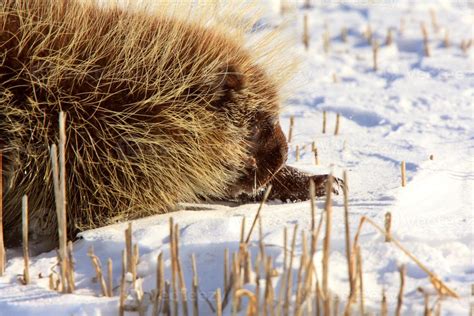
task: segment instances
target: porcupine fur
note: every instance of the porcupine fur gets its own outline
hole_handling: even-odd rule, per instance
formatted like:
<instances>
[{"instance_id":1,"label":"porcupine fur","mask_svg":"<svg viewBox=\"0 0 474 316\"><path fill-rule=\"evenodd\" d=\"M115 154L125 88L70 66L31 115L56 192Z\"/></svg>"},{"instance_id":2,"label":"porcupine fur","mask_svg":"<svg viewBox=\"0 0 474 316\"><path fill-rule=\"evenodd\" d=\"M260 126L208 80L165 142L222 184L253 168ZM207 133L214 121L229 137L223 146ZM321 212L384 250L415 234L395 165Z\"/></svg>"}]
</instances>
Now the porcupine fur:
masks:
<instances>
[{"instance_id":1,"label":"porcupine fur","mask_svg":"<svg viewBox=\"0 0 474 316\"><path fill-rule=\"evenodd\" d=\"M7 244L16 242L21 225L21 196L28 193L30 209L30 230L37 235L55 235L57 225L49 151L49 145L58 142L58 113L64 111L67 117L67 140L66 149L68 233L71 238L78 231L173 210L177 202L213 197L220 198L250 191L267 183L285 162L287 150L285 138L277 121L280 109L279 90L290 64L272 64L272 52L244 46L244 35L247 29L243 26L225 27L222 22L209 23L212 12L197 18L192 14L177 13L181 10L125 8L113 3L101 6L86 0L2 0L0 6L0 145L4 158L4 225Z\"/></svg>"},{"instance_id":2,"label":"porcupine fur","mask_svg":"<svg viewBox=\"0 0 474 316\"><path fill-rule=\"evenodd\" d=\"M300 200L308 198L308 186L310 178L316 182L316 195L325 195L327 175L311 176L285 165L288 147L279 123L281 88L294 68L292 59L285 56L286 62L278 62L276 56L283 56L282 42L275 42L272 32L250 47L246 45L245 34L256 23L249 18L253 14L234 15L217 8L199 10L191 2L182 6L160 2L156 9L146 6L120 5L114 0L100 6L92 0L5 0L0 3L0 149L4 155L3 186L4 204L3 221L7 245L18 243L21 230L21 196L29 195L30 229L36 239L55 239L57 226L49 147L58 141L59 130L58 117L61 111L66 113L67 226L69 238L73 238L78 231L174 210L178 202L190 202L206 199L260 199L265 186L273 184L271 199Z\"/></svg>"}]
</instances>

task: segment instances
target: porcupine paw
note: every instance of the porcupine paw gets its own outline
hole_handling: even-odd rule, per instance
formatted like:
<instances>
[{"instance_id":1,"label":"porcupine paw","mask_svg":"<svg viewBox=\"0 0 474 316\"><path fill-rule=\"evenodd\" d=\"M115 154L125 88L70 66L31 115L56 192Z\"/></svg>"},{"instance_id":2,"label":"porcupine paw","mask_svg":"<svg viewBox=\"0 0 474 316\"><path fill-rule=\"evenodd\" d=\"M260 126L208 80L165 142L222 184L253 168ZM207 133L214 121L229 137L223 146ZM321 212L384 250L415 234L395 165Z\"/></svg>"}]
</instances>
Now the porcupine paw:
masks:
<instances>
[{"instance_id":1,"label":"porcupine paw","mask_svg":"<svg viewBox=\"0 0 474 316\"><path fill-rule=\"evenodd\" d=\"M331 175L317 175L309 177L314 181L315 185L315 195L319 197L321 196L325 196L327 194L326 191L328 185L329 179ZM343 191L345 185L343 180L339 178L333 176L332 181L332 192L337 195L339 195L339 193Z\"/></svg>"}]
</instances>

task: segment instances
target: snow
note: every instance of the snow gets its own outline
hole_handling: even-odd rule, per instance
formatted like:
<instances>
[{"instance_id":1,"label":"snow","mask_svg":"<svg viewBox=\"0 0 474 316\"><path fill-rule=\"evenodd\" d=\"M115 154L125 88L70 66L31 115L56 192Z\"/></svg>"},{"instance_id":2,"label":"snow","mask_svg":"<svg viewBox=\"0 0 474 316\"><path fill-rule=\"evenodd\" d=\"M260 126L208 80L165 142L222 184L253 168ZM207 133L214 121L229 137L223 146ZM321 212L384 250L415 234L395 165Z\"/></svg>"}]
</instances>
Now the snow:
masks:
<instances>
[{"instance_id":1,"label":"snow","mask_svg":"<svg viewBox=\"0 0 474 316\"><path fill-rule=\"evenodd\" d=\"M299 9L290 13L293 17L285 31L299 42L287 53L302 60L300 70L289 84L281 120L283 130L288 131L290 115L294 115L296 124L289 159L290 165L312 173L326 173L332 171L341 178L343 169L349 173L351 231L354 235L361 216L367 216L383 226L385 212L391 211L393 236L462 297L458 300L448 298L442 304L443 315L467 315L471 301L471 286L474 282L473 194L474 164L473 146L474 132L472 100L474 93L472 48L466 56L459 48L460 41L472 37L472 4L467 1L407 1L398 1L317 1L316 7L306 11ZM165 256L166 277L170 276L168 222L171 215L180 228L180 251L187 285L189 290L192 276L191 254L196 254L201 290L211 301L214 290L222 285L224 249L237 252L242 217L247 217L247 230L258 208L258 204L236 205L209 204L205 205L183 205L183 211L136 220L133 224L133 239L139 246L138 275L143 282L143 290L149 293L155 286L157 256L162 251ZM48 276L56 261L55 252L44 253L31 258L32 285L22 286L18 280L23 271L23 260L18 250L9 250L6 275L0 278L0 315L116 315L118 308L118 288L113 298L99 297L100 287L92 278L96 275L86 252L91 245L104 266L108 258L113 258L114 286L119 286L125 223L86 232L74 245L77 290L75 294L62 295L48 289ZM420 286L434 293L426 274L405 255L367 225L361 235L366 302L369 307L376 309L380 306L382 288L386 289L390 313L395 309L399 286L398 266L407 265L404 315L419 315L423 313L423 296L416 290ZM271 200L264 208L262 214L266 251L275 258L275 265L280 268L283 260L282 247L284 227L310 228L310 202L286 204ZM330 287L342 300L348 295L342 196L334 199L334 212L330 266ZM381 44L379 55L379 71L372 71L372 49L362 37L368 23ZM305 51L299 40L302 32L302 16L305 11L309 16L311 40L309 51ZM431 57L424 57L420 23L425 21L430 37ZM269 8L267 20L277 24L281 20L278 14L278 1L263 1ZM321 39L326 24L331 36L331 46L328 55L324 54ZM316 166L309 150L312 140L317 143L321 165ZM432 31L429 9L435 9L440 27L438 34ZM407 187L400 186L400 163L407 161ZM394 43L389 46L383 44L388 27L393 28ZM333 135L336 112L341 114L340 135ZM442 44L445 30L449 30L452 46L446 49ZM328 133L322 134L322 111L328 114ZM297 144L306 147L297 163L294 150ZM342 42L339 33L344 26L348 29L348 43ZM211 314L205 302L200 300L201 315ZM405 20L405 30L402 36L397 30L402 16ZM317 203L318 217L324 206L321 199ZM297 239L297 252L301 252L301 238ZM255 241L250 249L255 253L258 246ZM316 257L318 263L322 255L319 251Z\"/></svg>"}]
</instances>

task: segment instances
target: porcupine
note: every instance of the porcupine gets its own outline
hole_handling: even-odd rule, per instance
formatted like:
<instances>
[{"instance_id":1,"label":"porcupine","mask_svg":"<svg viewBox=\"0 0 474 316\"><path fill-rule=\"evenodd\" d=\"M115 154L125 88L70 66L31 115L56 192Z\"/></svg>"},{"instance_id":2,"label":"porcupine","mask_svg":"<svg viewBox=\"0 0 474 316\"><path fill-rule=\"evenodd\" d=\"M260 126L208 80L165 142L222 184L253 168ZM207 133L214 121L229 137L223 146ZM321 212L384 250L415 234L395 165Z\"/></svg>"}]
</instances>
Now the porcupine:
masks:
<instances>
[{"instance_id":1,"label":"porcupine","mask_svg":"<svg viewBox=\"0 0 474 316\"><path fill-rule=\"evenodd\" d=\"M0 144L4 159L4 225L7 244L13 244L18 240L21 224L21 196L28 193L30 209L30 230L37 236L54 236L57 226L49 151L49 145L58 142L58 114L61 110L67 114L66 147L68 234L71 239L78 231L173 210L177 203L202 199L234 199L270 184L274 185L270 198L289 199L308 199L308 182L311 177L315 180L318 195L324 194L327 175L311 176L285 165L288 150L286 140L279 123L280 93L283 75L274 76L286 66L272 64L271 54L259 56L256 50L243 44L244 27L229 29L218 23L204 23L205 19L187 19L177 13L124 8L117 5L100 6L89 1L59 0L3 0L0 5Z\"/></svg>"}]
</instances>

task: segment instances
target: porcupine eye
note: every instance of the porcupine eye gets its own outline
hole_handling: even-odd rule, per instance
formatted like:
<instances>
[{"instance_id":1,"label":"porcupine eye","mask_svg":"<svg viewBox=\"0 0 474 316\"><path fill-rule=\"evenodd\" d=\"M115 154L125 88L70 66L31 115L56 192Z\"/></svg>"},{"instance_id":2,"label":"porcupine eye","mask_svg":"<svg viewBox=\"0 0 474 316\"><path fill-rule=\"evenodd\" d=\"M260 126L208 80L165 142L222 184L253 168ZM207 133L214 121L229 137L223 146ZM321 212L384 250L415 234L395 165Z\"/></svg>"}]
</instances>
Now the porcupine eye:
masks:
<instances>
[{"instance_id":1,"label":"porcupine eye","mask_svg":"<svg viewBox=\"0 0 474 316\"><path fill-rule=\"evenodd\" d=\"M255 124L253 124L250 129L251 131L250 136L251 134L251 140L255 142L258 140L259 127Z\"/></svg>"}]
</instances>

